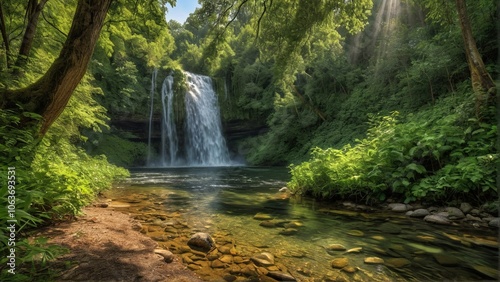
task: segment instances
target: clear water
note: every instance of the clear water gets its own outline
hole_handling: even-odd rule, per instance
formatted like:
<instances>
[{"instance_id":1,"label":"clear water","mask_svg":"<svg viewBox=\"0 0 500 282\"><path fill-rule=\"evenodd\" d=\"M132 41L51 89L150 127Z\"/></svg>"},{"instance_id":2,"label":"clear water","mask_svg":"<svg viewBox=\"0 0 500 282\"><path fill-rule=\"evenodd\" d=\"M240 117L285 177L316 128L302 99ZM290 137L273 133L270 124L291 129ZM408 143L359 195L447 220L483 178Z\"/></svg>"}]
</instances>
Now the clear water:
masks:
<instances>
[{"instance_id":1,"label":"clear water","mask_svg":"<svg viewBox=\"0 0 500 282\"><path fill-rule=\"evenodd\" d=\"M324 277L336 277L341 271L331 267L331 260L337 257L347 257L351 266L359 268L355 274L340 273L349 281L478 281L491 280L498 266L497 231L456 226L441 226L426 224L420 219L410 219L394 213L368 213L340 210L307 198L286 197L279 189L284 186L289 178L287 169L281 168L234 167L200 167L194 168L144 169L133 170L130 178L117 186L107 195L115 200L132 203L126 210L136 215L156 213L176 214L188 229L188 233L205 232L212 234L223 234L231 238L242 252L248 256L265 251L276 255L276 261L286 266L289 272L300 281L329 281ZM254 219L255 214L268 214L275 221L300 223L293 235L283 235L283 227L268 228L260 226L261 221ZM375 256L389 261L395 258L405 258L411 265L398 268L383 264L373 265L364 263L365 258ZM332 244L343 244L347 249L362 248L361 252L329 251L325 248ZM438 256L449 258L447 263L437 263Z\"/></svg>"}]
</instances>

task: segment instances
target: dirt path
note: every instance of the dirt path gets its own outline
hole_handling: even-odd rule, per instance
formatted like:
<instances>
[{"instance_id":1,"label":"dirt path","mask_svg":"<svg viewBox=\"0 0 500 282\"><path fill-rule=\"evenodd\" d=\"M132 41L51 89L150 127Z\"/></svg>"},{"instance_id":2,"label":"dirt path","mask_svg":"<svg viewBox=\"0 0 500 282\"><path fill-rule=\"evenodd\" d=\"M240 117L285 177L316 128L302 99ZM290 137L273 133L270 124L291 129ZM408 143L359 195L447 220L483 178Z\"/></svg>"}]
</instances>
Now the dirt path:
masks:
<instances>
[{"instance_id":1,"label":"dirt path","mask_svg":"<svg viewBox=\"0 0 500 282\"><path fill-rule=\"evenodd\" d=\"M49 238L49 243L59 245L69 249L69 253L59 258L51 265L51 269L59 273L56 281L158 281L181 282L202 281L192 272L186 269L179 261L177 257L170 263L166 263L161 255L153 253L158 244L150 238L135 230L140 229L140 224L125 214L108 208L89 207L82 210L86 215L78 217L75 221L61 223L41 231L38 235Z\"/></svg>"}]
</instances>

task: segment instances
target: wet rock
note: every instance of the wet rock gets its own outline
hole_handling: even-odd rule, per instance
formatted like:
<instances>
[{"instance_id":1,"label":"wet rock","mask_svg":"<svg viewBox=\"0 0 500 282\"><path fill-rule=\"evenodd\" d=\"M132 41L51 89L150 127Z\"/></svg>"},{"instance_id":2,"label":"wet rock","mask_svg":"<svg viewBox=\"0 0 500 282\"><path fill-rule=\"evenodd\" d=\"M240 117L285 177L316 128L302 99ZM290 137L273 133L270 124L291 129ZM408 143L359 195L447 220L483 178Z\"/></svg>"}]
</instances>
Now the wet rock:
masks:
<instances>
[{"instance_id":1,"label":"wet rock","mask_svg":"<svg viewBox=\"0 0 500 282\"><path fill-rule=\"evenodd\" d=\"M223 262L219 260L214 260L213 262L212 260L211 267L214 268L225 268L226 264Z\"/></svg>"},{"instance_id":2,"label":"wet rock","mask_svg":"<svg viewBox=\"0 0 500 282\"><path fill-rule=\"evenodd\" d=\"M279 234L287 236L293 235L297 233L298 231L297 229L293 228L287 228L279 232Z\"/></svg>"},{"instance_id":3,"label":"wet rock","mask_svg":"<svg viewBox=\"0 0 500 282\"><path fill-rule=\"evenodd\" d=\"M351 249L350 249L345 252L347 253L360 253L362 251L362 247L356 247Z\"/></svg>"},{"instance_id":4,"label":"wet rock","mask_svg":"<svg viewBox=\"0 0 500 282\"><path fill-rule=\"evenodd\" d=\"M445 225L449 225L451 224L450 219L449 221L446 217L436 214L434 215L428 215L424 217L424 221L437 224Z\"/></svg>"},{"instance_id":5,"label":"wet rock","mask_svg":"<svg viewBox=\"0 0 500 282\"><path fill-rule=\"evenodd\" d=\"M349 265L341 269L343 271L349 273L355 273L358 269L356 267L350 266Z\"/></svg>"},{"instance_id":6,"label":"wet rock","mask_svg":"<svg viewBox=\"0 0 500 282\"><path fill-rule=\"evenodd\" d=\"M253 261L256 265L261 266L267 266L274 265L274 255L270 253L266 252L263 253L259 254L258 254L252 257L251 256L251 261Z\"/></svg>"},{"instance_id":7,"label":"wet rock","mask_svg":"<svg viewBox=\"0 0 500 282\"><path fill-rule=\"evenodd\" d=\"M353 236L360 237L364 236L364 232L359 230L350 230L346 233L349 235Z\"/></svg>"},{"instance_id":8,"label":"wet rock","mask_svg":"<svg viewBox=\"0 0 500 282\"><path fill-rule=\"evenodd\" d=\"M477 209L472 209L469 213L475 216L480 216L481 212Z\"/></svg>"},{"instance_id":9,"label":"wet rock","mask_svg":"<svg viewBox=\"0 0 500 282\"><path fill-rule=\"evenodd\" d=\"M489 221L488 225L491 227L494 227L499 228L500 226L500 218L496 217L498 218L493 218L493 219Z\"/></svg>"},{"instance_id":10,"label":"wet rock","mask_svg":"<svg viewBox=\"0 0 500 282\"><path fill-rule=\"evenodd\" d=\"M258 220L271 220L274 218L271 215L263 213L256 213L258 214L254 215L253 219Z\"/></svg>"},{"instance_id":11,"label":"wet rock","mask_svg":"<svg viewBox=\"0 0 500 282\"><path fill-rule=\"evenodd\" d=\"M446 266L455 266L460 264L460 260L453 256L452 256L445 254L433 254L433 256L437 262L441 265Z\"/></svg>"},{"instance_id":12,"label":"wet rock","mask_svg":"<svg viewBox=\"0 0 500 282\"><path fill-rule=\"evenodd\" d=\"M407 266L411 264L411 261L407 259L403 258L390 258L385 260L385 265L395 268L401 268Z\"/></svg>"},{"instance_id":13,"label":"wet rock","mask_svg":"<svg viewBox=\"0 0 500 282\"><path fill-rule=\"evenodd\" d=\"M303 223L299 221L290 221L292 222L285 223L283 226L286 228L298 228L303 226Z\"/></svg>"},{"instance_id":14,"label":"wet rock","mask_svg":"<svg viewBox=\"0 0 500 282\"><path fill-rule=\"evenodd\" d=\"M265 220L267 221L262 221L259 225L263 227L272 228L276 227L277 226L276 222L274 222L270 220Z\"/></svg>"},{"instance_id":15,"label":"wet rock","mask_svg":"<svg viewBox=\"0 0 500 282\"><path fill-rule=\"evenodd\" d=\"M211 236L207 233L203 233L201 232L193 234L187 243L190 248L204 252L208 252L213 248L215 247L215 243Z\"/></svg>"},{"instance_id":16,"label":"wet rock","mask_svg":"<svg viewBox=\"0 0 500 282\"><path fill-rule=\"evenodd\" d=\"M248 258L244 258L240 256L237 256L233 257L234 264L235 263L240 264L244 263L248 263L250 260Z\"/></svg>"},{"instance_id":17,"label":"wet rock","mask_svg":"<svg viewBox=\"0 0 500 282\"><path fill-rule=\"evenodd\" d=\"M266 275L278 281L297 281L294 277L289 274L283 272L275 271L269 271Z\"/></svg>"},{"instance_id":18,"label":"wet rock","mask_svg":"<svg viewBox=\"0 0 500 282\"><path fill-rule=\"evenodd\" d=\"M446 210L447 213L448 211L448 218L453 220L454 219L461 219L465 217L464 213L458 208L452 207L447 207Z\"/></svg>"},{"instance_id":19,"label":"wet rock","mask_svg":"<svg viewBox=\"0 0 500 282\"><path fill-rule=\"evenodd\" d=\"M344 257L339 257L341 258L336 258L331 261L331 265L334 269L335 268L341 269L345 267L349 264L349 262L348 258Z\"/></svg>"},{"instance_id":20,"label":"wet rock","mask_svg":"<svg viewBox=\"0 0 500 282\"><path fill-rule=\"evenodd\" d=\"M223 277L224 281L231 282L235 281L237 278L236 276L227 274L228 275L224 275Z\"/></svg>"},{"instance_id":21,"label":"wet rock","mask_svg":"<svg viewBox=\"0 0 500 282\"><path fill-rule=\"evenodd\" d=\"M404 214L407 216L411 216L414 212L415 211L408 211Z\"/></svg>"},{"instance_id":22,"label":"wet rock","mask_svg":"<svg viewBox=\"0 0 500 282\"><path fill-rule=\"evenodd\" d=\"M384 264L384 259L377 257L367 257L364 259L364 263L369 264Z\"/></svg>"},{"instance_id":23,"label":"wet rock","mask_svg":"<svg viewBox=\"0 0 500 282\"><path fill-rule=\"evenodd\" d=\"M460 205L460 210L465 214L469 213L473 208L470 204L466 202L462 202Z\"/></svg>"},{"instance_id":24,"label":"wet rock","mask_svg":"<svg viewBox=\"0 0 500 282\"><path fill-rule=\"evenodd\" d=\"M465 218L466 221L480 222L482 221L481 218L473 216L474 215L468 214L467 214Z\"/></svg>"},{"instance_id":25,"label":"wet rock","mask_svg":"<svg viewBox=\"0 0 500 282\"><path fill-rule=\"evenodd\" d=\"M418 218L427 216L428 214L429 216L429 211L426 209L418 209L414 211L413 212L410 216L410 217L414 217Z\"/></svg>"},{"instance_id":26,"label":"wet rock","mask_svg":"<svg viewBox=\"0 0 500 282\"><path fill-rule=\"evenodd\" d=\"M392 203L388 205L388 206L391 211L398 212L407 212L409 210L408 205L400 203Z\"/></svg>"},{"instance_id":27,"label":"wet rock","mask_svg":"<svg viewBox=\"0 0 500 282\"><path fill-rule=\"evenodd\" d=\"M167 250L161 249L156 249L153 251L157 254L161 255L164 259L165 262L170 263L174 260L174 254L171 252Z\"/></svg>"},{"instance_id":28,"label":"wet rock","mask_svg":"<svg viewBox=\"0 0 500 282\"><path fill-rule=\"evenodd\" d=\"M251 265L246 265L245 267L241 269L241 273L246 276L258 276L257 273L255 266Z\"/></svg>"},{"instance_id":29,"label":"wet rock","mask_svg":"<svg viewBox=\"0 0 500 282\"><path fill-rule=\"evenodd\" d=\"M229 264L233 262L233 256L229 255L224 255L219 258L219 259L221 262Z\"/></svg>"},{"instance_id":30,"label":"wet rock","mask_svg":"<svg viewBox=\"0 0 500 282\"><path fill-rule=\"evenodd\" d=\"M345 251L346 249L346 247L341 244L331 244L325 249L328 251Z\"/></svg>"}]
</instances>

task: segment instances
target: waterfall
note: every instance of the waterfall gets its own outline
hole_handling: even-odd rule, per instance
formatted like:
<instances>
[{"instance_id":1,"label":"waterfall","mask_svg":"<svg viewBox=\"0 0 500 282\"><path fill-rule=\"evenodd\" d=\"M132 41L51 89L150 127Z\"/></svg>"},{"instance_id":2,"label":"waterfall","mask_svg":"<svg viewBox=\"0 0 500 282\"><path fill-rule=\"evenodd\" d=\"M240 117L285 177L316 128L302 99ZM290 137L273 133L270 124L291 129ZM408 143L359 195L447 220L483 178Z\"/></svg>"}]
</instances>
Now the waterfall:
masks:
<instances>
[{"instance_id":1,"label":"waterfall","mask_svg":"<svg viewBox=\"0 0 500 282\"><path fill-rule=\"evenodd\" d=\"M172 75L170 75L164 80L161 91L162 107L161 137L161 166L171 166L176 164L177 158L178 144L175 121L174 119L173 102L174 92L172 87L174 79Z\"/></svg>"},{"instance_id":2,"label":"waterfall","mask_svg":"<svg viewBox=\"0 0 500 282\"><path fill-rule=\"evenodd\" d=\"M149 120L148 141L148 146L147 165L151 165L151 156L152 152L151 151L152 149L151 142L152 127L153 121L153 114L154 96L156 92L156 82L157 74L158 70L156 68L153 70L151 82L150 99L150 113Z\"/></svg>"},{"instance_id":3,"label":"waterfall","mask_svg":"<svg viewBox=\"0 0 500 282\"><path fill-rule=\"evenodd\" d=\"M184 143L179 142L174 115L174 94L173 85L174 79L172 75L167 76L163 82L161 90L161 138L159 146L159 160L152 160L152 133L154 129L153 122L154 100L156 88L157 69L152 74L149 124L148 147L147 166L175 166L184 164L190 166L222 166L231 164L225 140L223 136L218 102L211 78L205 76L184 72L188 83L184 99L185 104Z\"/></svg>"},{"instance_id":4,"label":"waterfall","mask_svg":"<svg viewBox=\"0 0 500 282\"><path fill-rule=\"evenodd\" d=\"M230 164L229 154L224 137L222 135L220 114L218 104L217 97L210 77L185 72L188 84L188 90L185 96L186 117L185 136L186 160L189 165L226 165Z\"/></svg>"}]
</instances>

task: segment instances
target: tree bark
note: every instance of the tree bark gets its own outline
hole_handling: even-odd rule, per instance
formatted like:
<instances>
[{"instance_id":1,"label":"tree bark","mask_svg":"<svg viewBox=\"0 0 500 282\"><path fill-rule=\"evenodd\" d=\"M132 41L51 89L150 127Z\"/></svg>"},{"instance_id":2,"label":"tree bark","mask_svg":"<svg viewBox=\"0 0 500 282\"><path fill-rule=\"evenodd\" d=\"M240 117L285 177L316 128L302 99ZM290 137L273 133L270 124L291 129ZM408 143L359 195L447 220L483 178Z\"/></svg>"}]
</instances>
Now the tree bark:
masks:
<instances>
[{"instance_id":1,"label":"tree bark","mask_svg":"<svg viewBox=\"0 0 500 282\"><path fill-rule=\"evenodd\" d=\"M10 49L9 40L6 31L5 21L4 19L2 3L0 1L0 28L2 36L3 42L4 40L4 46L6 54L6 62L7 68L10 68Z\"/></svg>"},{"instance_id":2,"label":"tree bark","mask_svg":"<svg viewBox=\"0 0 500 282\"><path fill-rule=\"evenodd\" d=\"M42 115L43 119L40 130L40 135L44 135L52 124L58 117L64 109L68 102L74 90L85 73L96 43L98 39L103 23L112 0L79 0L68 37L58 57L53 63L49 69L39 80L25 88L17 90L3 90L0 94L1 102L1 108L19 110L18 104L21 105L23 111L33 112Z\"/></svg>"},{"instance_id":3,"label":"tree bark","mask_svg":"<svg viewBox=\"0 0 500 282\"><path fill-rule=\"evenodd\" d=\"M48 0L41 0L39 4L37 0L30 0L26 12L27 26L21 44L15 65L17 68L15 71L16 74L22 74L21 69L26 65L29 54L32 46L38 23L39 16L43 8Z\"/></svg>"},{"instance_id":4,"label":"tree bark","mask_svg":"<svg viewBox=\"0 0 500 282\"><path fill-rule=\"evenodd\" d=\"M476 96L476 115L481 118L486 108L494 104L496 93L496 86L486 68L479 52L472 34L471 26L468 17L466 7L465 0L456 0L456 3L459 19L462 35L465 47L465 53L471 75L472 86Z\"/></svg>"}]
</instances>

